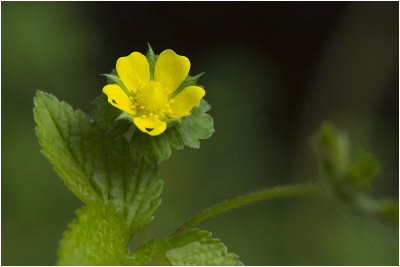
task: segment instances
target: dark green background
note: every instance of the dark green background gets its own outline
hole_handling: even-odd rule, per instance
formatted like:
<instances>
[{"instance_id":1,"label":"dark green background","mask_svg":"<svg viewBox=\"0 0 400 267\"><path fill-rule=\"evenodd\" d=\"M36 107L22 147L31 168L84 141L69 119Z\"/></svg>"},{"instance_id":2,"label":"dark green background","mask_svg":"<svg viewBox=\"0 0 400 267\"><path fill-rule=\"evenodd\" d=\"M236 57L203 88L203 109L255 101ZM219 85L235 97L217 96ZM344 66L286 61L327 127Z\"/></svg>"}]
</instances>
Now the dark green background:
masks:
<instances>
[{"instance_id":1,"label":"dark green background","mask_svg":"<svg viewBox=\"0 0 400 267\"><path fill-rule=\"evenodd\" d=\"M211 139L203 141L199 150L174 151L171 159L162 165L162 176L165 180L165 189L162 195L163 202L149 228L149 237L164 237L170 234L181 222L201 209L222 200L265 187L303 181L312 181L318 178L317 164L309 144L309 138L324 120L329 119L348 132L356 152L364 148L377 155L384 170L373 184L372 192L375 197L398 197L398 30L398 2L354 2L190 3L96 3L2 2L2 184L2 265L50 265L55 262L58 242L77 208L83 205L63 184L42 155L34 130L32 100L37 88L51 93L75 107L90 113L92 99L100 93L106 79L98 74L110 72L118 58L134 51L146 52L146 42L150 42L157 54L168 48L188 57L192 64L191 74L207 72L199 81L206 87L206 98L212 106L216 132ZM229 212L202 223L200 227L211 231L215 237L220 239L248 265L399 265L398 228L375 218L353 214L333 201L316 197L269 200Z\"/></svg>"}]
</instances>

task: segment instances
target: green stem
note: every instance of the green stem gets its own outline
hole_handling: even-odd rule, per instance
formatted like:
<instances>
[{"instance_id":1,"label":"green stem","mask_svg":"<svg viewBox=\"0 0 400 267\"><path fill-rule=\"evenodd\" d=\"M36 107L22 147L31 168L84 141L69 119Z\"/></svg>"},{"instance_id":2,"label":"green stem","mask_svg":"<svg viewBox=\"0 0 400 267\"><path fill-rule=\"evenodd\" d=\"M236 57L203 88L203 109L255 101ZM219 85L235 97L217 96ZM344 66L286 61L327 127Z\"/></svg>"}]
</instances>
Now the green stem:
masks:
<instances>
[{"instance_id":1,"label":"green stem","mask_svg":"<svg viewBox=\"0 0 400 267\"><path fill-rule=\"evenodd\" d=\"M188 220L179 227L171 236L176 236L181 234L190 228L209 218L213 216L232 209L254 202L258 201L277 197L294 196L308 194L317 191L319 186L315 184L301 184L299 185L291 185L281 186L273 188L265 189L242 196L241 196L229 201L225 201L221 203L204 210L198 214Z\"/></svg>"}]
</instances>

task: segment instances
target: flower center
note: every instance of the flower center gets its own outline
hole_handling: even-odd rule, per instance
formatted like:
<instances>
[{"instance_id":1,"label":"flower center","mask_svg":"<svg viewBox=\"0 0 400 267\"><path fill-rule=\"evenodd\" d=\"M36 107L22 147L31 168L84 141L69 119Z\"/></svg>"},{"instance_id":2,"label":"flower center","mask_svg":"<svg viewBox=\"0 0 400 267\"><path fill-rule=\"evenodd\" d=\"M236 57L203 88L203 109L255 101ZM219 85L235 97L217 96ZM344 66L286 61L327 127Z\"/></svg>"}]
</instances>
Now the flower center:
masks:
<instances>
[{"instance_id":1,"label":"flower center","mask_svg":"<svg viewBox=\"0 0 400 267\"><path fill-rule=\"evenodd\" d=\"M164 108L168 103L168 97L167 90L158 82L150 81L142 87L138 91L136 95L136 100L140 107L146 111L158 113L158 111Z\"/></svg>"}]
</instances>

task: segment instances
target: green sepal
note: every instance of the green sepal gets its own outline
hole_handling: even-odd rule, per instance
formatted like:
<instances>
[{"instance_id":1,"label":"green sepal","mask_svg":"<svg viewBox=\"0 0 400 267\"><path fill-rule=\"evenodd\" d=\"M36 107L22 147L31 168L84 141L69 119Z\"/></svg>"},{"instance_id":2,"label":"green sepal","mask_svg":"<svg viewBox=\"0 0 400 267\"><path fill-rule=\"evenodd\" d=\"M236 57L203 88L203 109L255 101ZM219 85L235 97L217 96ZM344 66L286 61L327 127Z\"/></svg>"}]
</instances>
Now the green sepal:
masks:
<instances>
[{"instance_id":1,"label":"green sepal","mask_svg":"<svg viewBox=\"0 0 400 267\"><path fill-rule=\"evenodd\" d=\"M187 75L187 76L182 83L174 93L169 96L169 99L171 99L178 95L183 89L189 86L195 86L199 78L205 74L205 72L204 72L195 76ZM202 87L201 85L200 87Z\"/></svg>"},{"instance_id":2,"label":"green sepal","mask_svg":"<svg viewBox=\"0 0 400 267\"><path fill-rule=\"evenodd\" d=\"M155 65L158 57L159 56L155 54L151 47L149 43L148 44L148 50L146 54L146 57L149 64L150 70L150 80L154 80L154 73Z\"/></svg>"},{"instance_id":3,"label":"green sepal","mask_svg":"<svg viewBox=\"0 0 400 267\"><path fill-rule=\"evenodd\" d=\"M116 69L113 69L110 74L100 74L107 78L107 84L115 84L121 87L122 90L128 95L132 94L130 92L125 86L122 82L122 81L118 75Z\"/></svg>"},{"instance_id":4,"label":"green sepal","mask_svg":"<svg viewBox=\"0 0 400 267\"><path fill-rule=\"evenodd\" d=\"M236 254L228 252L227 248L221 241L212 238L211 233L197 229L192 229L181 235L163 239L150 241L125 257L122 257L109 264L114 265L128 265L132 266L145 265L163 265L186 266L242 266L243 264Z\"/></svg>"}]
</instances>

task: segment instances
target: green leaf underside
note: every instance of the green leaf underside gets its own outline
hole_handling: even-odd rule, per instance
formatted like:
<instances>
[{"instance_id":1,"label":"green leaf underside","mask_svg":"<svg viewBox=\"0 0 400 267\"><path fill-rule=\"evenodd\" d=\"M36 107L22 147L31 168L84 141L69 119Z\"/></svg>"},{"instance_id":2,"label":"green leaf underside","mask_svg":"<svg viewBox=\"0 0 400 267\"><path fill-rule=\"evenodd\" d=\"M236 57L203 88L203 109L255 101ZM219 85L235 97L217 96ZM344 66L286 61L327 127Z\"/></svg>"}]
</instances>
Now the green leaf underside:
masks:
<instances>
[{"instance_id":1,"label":"green leaf underside","mask_svg":"<svg viewBox=\"0 0 400 267\"><path fill-rule=\"evenodd\" d=\"M163 239L150 241L135 251L126 256L115 260L111 265L188 265L197 266L202 265L227 266L239 266L243 265L236 254L228 252L226 246L218 240L211 237L211 233L197 229L192 229L184 234L176 237L171 237Z\"/></svg>"},{"instance_id":2,"label":"green leaf underside","mask_svg":"<svg viewBox=\"0 0 400 267\"><path fill-rule=\"evenodd\" d=\"M43 153L53 166L55 170L70 190L86 203L93 202L110 202L119 211L123 211L125 219L131 230L130 235L134 234L142 227L147 224L153 219L152 215L160 203L160 199L163 183L159 176L159 167L155 164L150 165L143 161L133 162L129 154L129 146L126 140L122 138L116 139L110 138L102 134L101 130L91 122L88 116L79 110L75 111L67 103L58 101L56 97L38 90L35 100L34 114L37 125L36 129Z\"/></svg>"}]
</instances>

